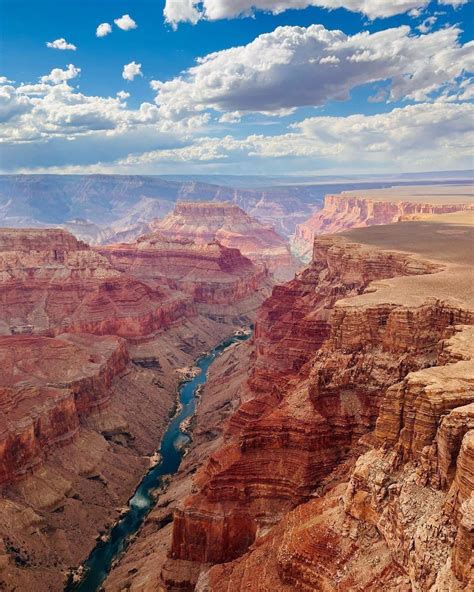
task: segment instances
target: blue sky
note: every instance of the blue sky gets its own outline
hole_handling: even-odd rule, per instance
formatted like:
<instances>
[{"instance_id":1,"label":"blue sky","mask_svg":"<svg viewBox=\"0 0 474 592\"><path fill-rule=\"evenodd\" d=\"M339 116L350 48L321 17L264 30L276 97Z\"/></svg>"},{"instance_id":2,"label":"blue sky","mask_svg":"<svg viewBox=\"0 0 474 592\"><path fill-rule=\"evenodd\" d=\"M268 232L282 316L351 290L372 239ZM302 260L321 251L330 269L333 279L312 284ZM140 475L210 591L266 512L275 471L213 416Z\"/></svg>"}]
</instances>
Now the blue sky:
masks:
<instances>
[{"instance_id":1,"label":"blue sky","mask_svg":"<svg viewBox=\"0 0 474 592\"><path fill-rule=\"evenodd\" d=\"M18 171L160 173L212 172L241 173L299 173L413 170L464 168L471 164L469 145L472 128L472 94L469 76L473 52L467 45L472 39L473 5L457 0L434 2L403 0L279 0L273 4L266 0L208 0L190 7L192 0L174 0L175 22L165 22L165 2L154 0L61 0L0 0L1 31L0 94L0 165L3 172ZM113 21L128 14L137 27L121 30ZM46 45L62 38L77 49L54 49ZM124 79L124 65L140 64L139 74ZM113 32L97 38L96 27L109 22ZM235 5L252 12L252 16L234 14ZM279 15L264 10L279 3ZM389 10L394 16L373 16ZM325 6L345 5L332 11ZM191 13L196 23L185 22ZM168 0L168 17L174 1ZM56 75L44 80L56 68Z\"/></svg>"}]
</instances>

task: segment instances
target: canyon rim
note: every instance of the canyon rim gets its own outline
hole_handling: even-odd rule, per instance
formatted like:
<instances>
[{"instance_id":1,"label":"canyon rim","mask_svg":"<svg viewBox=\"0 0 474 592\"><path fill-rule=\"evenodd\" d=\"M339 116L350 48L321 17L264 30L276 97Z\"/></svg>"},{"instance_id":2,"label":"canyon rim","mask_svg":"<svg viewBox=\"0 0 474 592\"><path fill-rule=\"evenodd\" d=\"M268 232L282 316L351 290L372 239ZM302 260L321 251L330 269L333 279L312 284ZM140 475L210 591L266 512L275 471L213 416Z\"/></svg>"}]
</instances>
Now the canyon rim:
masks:
<instances>
[{"instance_id":1,"label":"canyon rim","mask_svg":"<svg viewBox=\"0 0 474 592\"><path fill-rule=\"evenodd\" d=\"M0 0L0 592L474 592L474 182L473 3L466 0L161 0L67 0Z\"/></svg>"}]
</instances>

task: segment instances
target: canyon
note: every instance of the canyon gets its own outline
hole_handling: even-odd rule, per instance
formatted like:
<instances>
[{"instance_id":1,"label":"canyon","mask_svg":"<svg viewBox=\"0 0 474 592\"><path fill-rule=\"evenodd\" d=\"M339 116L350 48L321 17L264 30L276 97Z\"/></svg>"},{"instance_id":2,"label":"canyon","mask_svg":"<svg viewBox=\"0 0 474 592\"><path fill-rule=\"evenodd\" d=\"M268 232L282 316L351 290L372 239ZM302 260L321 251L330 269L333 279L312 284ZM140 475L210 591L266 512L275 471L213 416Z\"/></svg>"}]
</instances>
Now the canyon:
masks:
<instances>
[{"instance_id":1,"label":"canyon","mask_svg":"<svg viewBox=\"0 0 474 592\"><path fill-rule=\"evenodd\" d=\"M215 243L210 245L177 244L151 237L127 248L141 250L142 259L128 252L140 264L130 266L126 253L105 256L62 229L0 229L0 486L2 493L0 508L0 580L4 589L62 590L71 570L84 560L96 542L116 520L149 464L176 404L176 390L184 371L195 358L253 319L256 309L271 291L267 272L236 251Z\"/></svg>"},{"instance_id":2,"label":"canyon","mask_svg":"<svg viewBox=\"0 0 474 592\"><path fill-rule=\"evenodd\" d=\"M296 227L292 242L292 249L302 260L309 261L311 257L313 240L316 235L337 233L352 228L388 224L410 218L415 219L428 215L468 210L473 208L472 190L470 185L454 185L448 186L419 186L391 187L383 189L375 189L344 191L340 194L329 194L325 196L323 210L315 211L311 217Z\"/></svg>"},{"instance_id":3,"label":"canyon","mask_svg":"<svg viewBox=\"0 0 474 592\"><path fill-rule=\"evenodd\" d=\"M212 241L216 241L227 247L237 249L244 255L256 263L265 265L275 277L276 281L283 281L292 278L299 265L297 261L292 257L287 241L271 227L265 226L250 216L238 206L229 202L224 202L217 204L210 202L179 202L172 212L163 219L150 223L153 229L168 238L190 240L199 244L206 244Z\"/></svg>"},{"instance_id":4,"label":"canyon","mask_svg":"<svg viewBox=\"0 0 474 592\"><path fill-rule=\"evenodd\" d=\"M276 286L257 314L253 339L228 351L214 366L195 415L193 447L126 554L119 560L104 584L107 592L122 590L145 591L314 590L460 591L472 589L474 464L472 450L474 389L473 350L472 246L474 227L470 211L427 215L421 219L357 229L315 238L311 264L287 284Z\"/></svg>"},{"instance_id":5,"label":"canyon","mask_svg":"<svg viewBox=\"0 0 474 592\"><path fill-rule=\"evenodd\" d=\"M353 215L353 196L339 196L349 213L333 221L338 233L321 233L313 238L311 262L294 276L287 241L231 203L181 202L162 220L150 222L146 233L130 242L91 246L63 229L0 229L0 583L7 590L62 591L96 544L105 539L125 511L125 504L152 463L176 406L177 386L191 373L196 359L242 328L255 324L252 339L232 344L217 356L196 395L198 408L186 424L193 437L177 473L164 477L153 508L123 554L117 557L102 587L108 592L270 590L374 590L426 592L470 590L473 581L474 411L472 256L474 221L470 203L451 187L448 197L432 196L435 207L400 211L395 223L379 225Z\"/></svg>"}]
</instances>

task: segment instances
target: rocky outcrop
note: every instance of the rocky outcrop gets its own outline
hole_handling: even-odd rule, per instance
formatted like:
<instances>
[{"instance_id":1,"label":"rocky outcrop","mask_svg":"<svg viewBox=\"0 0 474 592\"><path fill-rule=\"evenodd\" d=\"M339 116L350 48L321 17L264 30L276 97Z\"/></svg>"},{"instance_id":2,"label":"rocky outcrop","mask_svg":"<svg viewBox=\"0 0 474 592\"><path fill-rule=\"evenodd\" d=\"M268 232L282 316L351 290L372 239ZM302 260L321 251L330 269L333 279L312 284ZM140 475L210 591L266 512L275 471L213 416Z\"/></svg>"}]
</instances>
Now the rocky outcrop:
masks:
<instances>
[{"instance_id":1,"label":"rocky outcrop","mask_svg":"<svg viewBox=\"0 0 474 592\"><path fill-rule=\"evenodd\" d=\"M117 258L117 264L63 230L0 230L0 490L0 580L6 589L62 590L70 568L78 565L87 557L98 536L102 536L118 518L122 507L146 470L172 413L179 376L176 369L191 365L193 360L235 330L235 324L249 320L266 293L267 273L236 251L215 244L194 248L187 243L171 246L166 240L158 246L148 238ZM205 308L215 309L216 322Z\"/></svg>"},{"instance_id":2,"label":"rocky outcrop","mask_svg":"<svg viewBox=\"0 0 474 592\"><path fill-rule=\"evenodd\" d=\"M448 199L446 204L441 201L437 203L430 202L429 198L424 202L414 198L397 198L397 192L394 188L392 198L381 199L376 197L360 196L343 193L336 195L329 195L325 197L323 209L315 212L309 219L297 226L292 241L292 246L295 252L305 260L310 259L314 236L337 233L348 229L395 223L408 217L426 214L442 214L469 209L473 207L469 201L460 199L458 204Z\"/></svg>"},{"instance_id":3,"label":"rocky outcrop","mask_svg":"<svg viewBox=\"0 0 474 592\"><path fill-rule=\"evenodd\" d=\"M57 230L42 231L29 229L25 230L0 230L0 333L5 334L29 333L53 336L65 332L81 332L101 335L110 334L136 338L150 334L196 314L194 306L190 298L181 292L170 290L165 283L151 285L118 271L105 258L65 231Z\"/></svg>"},{"instance_id":4,"label":"rocky outcrop","mask_svg":"<svg viewBox=\"0 0 474 592\"><path fill-rule=\"evenodd\" d=\"M423 291L425 274L448 274L446 265L400 252L391 252L349 242L342 236L316 239L313 263L293 281L275 289L256 320L255 359L246 391L241 394L241 405L230 420L222 448L214 453L194 477L194 491L175 511L170 558L162 573L168 589L193 588L199 565L202 572L195 590L291 589L351 589L357 582L372 590L386 582L386 589L429 590L442 566L445 582L456 576L447 562L454 547L453 533L459 532L458 554L464 558L470 547L470 522L458 517L472 489L469 446L460 444L470 424L464 407L473 401L472 379L465 365L472 364L454 327L474 323L473 310L455 294L443 300ZM350 476L355 458L369 448L356 464L348 489L333 487ZM392 495L398 505L398 519L384 504ZM266 555L274 558L259 574L253 572ZM403 297L394 286L407 284L413 292ZM399 473L406 494L391 486ZM450 474L450 498L440 476ZM409 559L412 544L419 545L418 558ZM227 563L205 573L208 563ZM423 557L432 552L434 559L423 567ZM378 566L361 575L365 564ZM327 493L325 498L312 502L311 497ZM447 511L446 526L438 514ZM368 473L370 485L362 484ZM443 469L427 470L435 464ZM450 414L462 413L462 420Z\"/></svg>"},{"instance_id":5,"label":"rocky outcrop","mask_svg":"<svg viewBox=\"0 0 474 592\"><path fill-rule=\"evenodd\" d=\"M50 451L69 443L78 435L79 425L93 412L102 410L109 402L111 384L115 376L124 371L129 360L124 340L116 337L100 337L80 335L64 335L56 339L36 336L17 336L0 338L0 394L1 416L0 439L0 483L11 482L38 467Z\"/></svg>"},{"instance_id":6,"label":"rocky outcrop","mask_svg":"<svg viewBox=\"0 0 474 592\"><path fill-rule=\"evenodd\" d=\"M215 240L229 248L239 249L242 254L258 264L264 263L277 278L282 280L291 278L298 266L296 262L291 255L287 241L271 227L267 227L250 216L238 206L229 202L214 203L210 202L179 202L172 213L168 214L163 220L158 220L151 224L153 229L170 239L187 239L197 243L206 244Z\"/></svg>"},{"instance_id":7,"label":"rocky outcrop","mask_svg":"<svg viewBox=\"0 0 474 592\"><path fill-rule=\"evenodd\" d=\"M141 280L161 285L166 284L172 289L189 294L195 303L226 305L233 304L259 291L266 282L267 272L263 266L255 265L235 248L227 248L216 242L197 244L187 239L175 240L167 239L158 233L142 236L136 243L112 245L98 250L107 258L115 268Z\"/></svg>"}]
</instances>

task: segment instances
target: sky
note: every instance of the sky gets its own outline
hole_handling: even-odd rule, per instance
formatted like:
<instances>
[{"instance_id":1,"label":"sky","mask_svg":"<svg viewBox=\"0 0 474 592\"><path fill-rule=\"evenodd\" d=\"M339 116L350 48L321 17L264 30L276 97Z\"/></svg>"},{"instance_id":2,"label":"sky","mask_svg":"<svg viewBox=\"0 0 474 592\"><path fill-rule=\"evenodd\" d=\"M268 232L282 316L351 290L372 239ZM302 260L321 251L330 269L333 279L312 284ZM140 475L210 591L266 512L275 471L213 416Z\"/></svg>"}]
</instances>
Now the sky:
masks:
<instances>
[{"instance_id":1,"label":"sky","mask_svg":"<svg viewBox=\"0 0 474 592\"><path fill-rule=\"evenodd\" d=\"M474 3L461 0L207 0L0 0L0 173L241 174L331 174L436 171L472 168L474 43L473 39Z\"/></svg>"}]
</instances>

